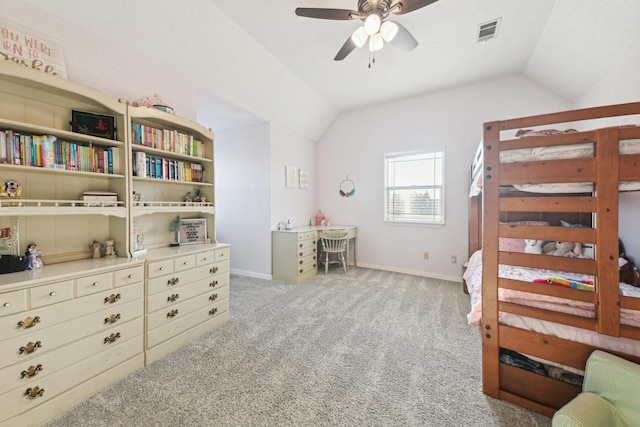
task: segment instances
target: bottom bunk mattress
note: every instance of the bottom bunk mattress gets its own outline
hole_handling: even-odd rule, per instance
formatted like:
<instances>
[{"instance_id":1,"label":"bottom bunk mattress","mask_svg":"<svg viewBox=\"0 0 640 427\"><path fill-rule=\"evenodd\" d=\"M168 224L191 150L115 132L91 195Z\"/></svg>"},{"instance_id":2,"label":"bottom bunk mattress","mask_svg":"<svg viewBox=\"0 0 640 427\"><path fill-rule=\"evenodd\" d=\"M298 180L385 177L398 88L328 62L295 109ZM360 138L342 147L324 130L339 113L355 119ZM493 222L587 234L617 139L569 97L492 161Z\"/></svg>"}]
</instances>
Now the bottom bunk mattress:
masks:
<instances>
[{"instance_id":1,"label":"bottom bunk mattress","mask_svg":"<svg viewBox=\"0 0 640 427\"><path fill-rule=\"evenodd\" d=\"M601 348L633 355L640 356L640 346L637 340L607 336L588 330L533 318L499 312L499 323L565 339L580 342ZM499 288L499 300L591 318L595 318L595 310L593 304L526 292ZM467 316L469 324L480 325L482 314L482 249L474 253L469 260L467 268L463 277L467 286L471 300L471 309ZM588 283L593 277L578 274L504 265L499 265L499 277L529 282L544 281L551 277L568 277L575 283ZM635 310L621 309L621 323L632 326L640 327L640 311ZM640 298L640 289L625 283L620 283L620 291L621 295Z\"/></svg>"}]
</instances>

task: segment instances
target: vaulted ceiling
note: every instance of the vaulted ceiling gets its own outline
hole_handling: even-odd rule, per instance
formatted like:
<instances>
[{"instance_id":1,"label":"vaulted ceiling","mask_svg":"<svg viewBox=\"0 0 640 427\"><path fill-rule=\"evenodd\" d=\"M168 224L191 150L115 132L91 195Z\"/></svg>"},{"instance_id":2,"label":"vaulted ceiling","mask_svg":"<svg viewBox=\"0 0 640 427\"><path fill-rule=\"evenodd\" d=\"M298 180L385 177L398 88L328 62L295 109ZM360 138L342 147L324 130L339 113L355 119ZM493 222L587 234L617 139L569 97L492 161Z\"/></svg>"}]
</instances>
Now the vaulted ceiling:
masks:
<instances>
[{"instance_id":1,"label":"vaulted ceiling","mask_svg":"<svg viewBox=\"0 0 640 427\"><path fill-rule=\"evenodd\" d=\"M230 114L239 122L257 119L280 122L309 137L317 140L339 112L507 75L522 74L570 101L578 100L633 47L640 43L640 0L441 0L418 10L391 18L410 31L420 44L409 53L388 44L375 54L375 63L369 68L369 54L366 48L357 49L341 62L332 59L361 22L357 20L341 21L313 19L296 16L295 7L357 9L357 0L288 0L266 1L244 0L146 0L105 2L101 0L57 0L53 2L25 0L37 6L57 14L98 35L179 65L205 94L201 107L211 106L215 114L225 116L223 104L231 104ZM487 41L477 42L479 25L499 18L497 37Z\"/></svg>"}]
</instances>

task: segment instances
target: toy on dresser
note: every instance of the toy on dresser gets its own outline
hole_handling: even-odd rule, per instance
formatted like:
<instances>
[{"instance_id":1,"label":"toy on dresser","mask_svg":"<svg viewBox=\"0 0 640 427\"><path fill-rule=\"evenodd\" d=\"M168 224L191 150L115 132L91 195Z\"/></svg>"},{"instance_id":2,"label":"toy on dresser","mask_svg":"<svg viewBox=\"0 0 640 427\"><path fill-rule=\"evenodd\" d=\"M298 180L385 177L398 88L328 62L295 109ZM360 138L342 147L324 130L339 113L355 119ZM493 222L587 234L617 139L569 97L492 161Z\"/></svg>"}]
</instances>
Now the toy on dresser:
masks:
<instances>
[{"instance_id":1,"label":"toy on dresser","mask_svg":"<svg viewBox=\"0 0 640 427\"><path fill-rule=\"evenodd\" d=\"M27 262L26 269L30 269L34 270L42 268L44 265L41 255L40 249L38 247L35 243L30 243L27 248L25 255L27 258Z\"/></svg>"}]
</instances>

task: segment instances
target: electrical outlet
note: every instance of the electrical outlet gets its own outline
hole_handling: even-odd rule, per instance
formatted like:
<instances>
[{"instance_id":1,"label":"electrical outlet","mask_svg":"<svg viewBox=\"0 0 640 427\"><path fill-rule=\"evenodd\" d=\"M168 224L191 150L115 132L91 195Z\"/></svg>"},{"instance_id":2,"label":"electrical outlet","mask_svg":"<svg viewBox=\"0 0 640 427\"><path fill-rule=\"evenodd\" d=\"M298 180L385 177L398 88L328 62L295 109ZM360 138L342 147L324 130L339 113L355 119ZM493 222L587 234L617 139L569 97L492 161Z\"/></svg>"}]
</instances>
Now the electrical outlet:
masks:
<instances>
[{"instance_id":1,"label":"electrical outlet","mask_svg":"<svg viewBox=\"0 0 640 427\"><path fill-rule=\"evenodd\" d=\"M423 252L423 258L424 260L428 260L429 258L429 252Z\"/></svg>"},{"instance_id":2,"label":"electrical outlet","mask_svg":"<svg viewBox=\"0 0 640 427\"><path fill-rule=\"evenodd\" d=\"M457 256L453 255L451 255L451 263L457 263Z\"/></svg>"}]
</instances>

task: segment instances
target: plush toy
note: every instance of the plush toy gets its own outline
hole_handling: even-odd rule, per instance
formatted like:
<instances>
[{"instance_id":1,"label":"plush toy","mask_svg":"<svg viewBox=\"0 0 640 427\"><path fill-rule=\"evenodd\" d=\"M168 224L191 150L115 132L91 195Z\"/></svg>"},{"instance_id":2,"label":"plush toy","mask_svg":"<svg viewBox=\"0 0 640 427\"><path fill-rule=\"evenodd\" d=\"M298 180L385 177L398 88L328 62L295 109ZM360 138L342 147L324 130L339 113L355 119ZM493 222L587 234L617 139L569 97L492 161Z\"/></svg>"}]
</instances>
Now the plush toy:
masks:
<instances>
[{"instance_id":1,"label":"plush toy","mask_svg":"<svg viewBox=\"0 0 640 427\"><path fill-rule=\"evenodd\" d=\"M543 253L547 255L559 256L572 257L580 257L582 254L582 246L580 243L557 241L547 243L543 247Z\"/></svg>"},{"instance_id":2,"label":"plush toy","mask_svg":"<svg viewBox=\"0 0 640 427\"><path fill-rule=\"evenodd\" d=\"M537 254L542 254L542 246L543 242L542 240L528 239L524 239L525 243L525 248L524 252L526 253Z\"/></svg>"},{"instance_id":3,"label":"plush toy","mask_svg":"<svg viewBox=\"0 0 640 427\"><path fill-rule=\"evenodd\" d=\"M7 198L22 198L22 186L18 182L11 180L7 180L0 189L0 197Z\"/></svg>"}]
</instances>

